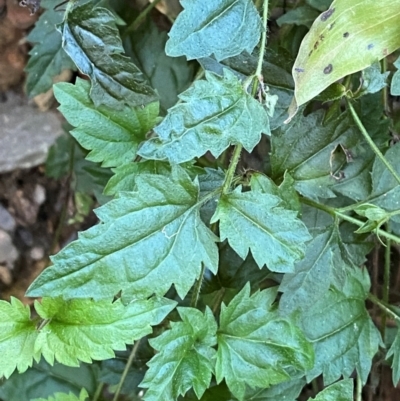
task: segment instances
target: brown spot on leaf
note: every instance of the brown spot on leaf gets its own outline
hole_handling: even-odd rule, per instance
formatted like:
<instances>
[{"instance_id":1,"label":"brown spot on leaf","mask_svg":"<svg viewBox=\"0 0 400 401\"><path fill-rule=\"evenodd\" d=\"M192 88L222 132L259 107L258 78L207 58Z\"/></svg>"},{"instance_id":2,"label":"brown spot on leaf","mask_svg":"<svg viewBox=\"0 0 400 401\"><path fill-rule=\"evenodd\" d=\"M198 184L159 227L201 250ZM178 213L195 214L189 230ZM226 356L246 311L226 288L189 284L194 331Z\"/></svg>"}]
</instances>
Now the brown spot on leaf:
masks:
<instances>
[{"instance_id":1,"label":"brown spot on leaf","mask_svg":"<svg viewBox=\"0 0 400 401\"><path fill-rule=\"evenodd\" d=\"M329 17L330 18L333 13L334 13L335 9L336 8L331 8L333 9L328 9L328 10L321 14L321 19L322 21L326 21Z\"/></svg>"},{"instance_id":2,"label":"brown spot on leaf","mask_svg":"<svg viewBox=\"0 0 400 401\"><path fill-rule=\"evenodd\" d=\"M300 73L304 72L304 69L302 68L297 68L296 66L295 71L299 73Z\"/></svg>"},{"instance_id":3,"label":"brown spot on leaf","mask_svg":"<svg viewBox=\"0 0 400 401\"><path fill-rule=\"evenodd\" d=\"M349 37L349 32L345 32L343 35L344 39L345 38Z\"/></svg>"},{"instance_id":4,"label":"brown spot on leaf","mask_svg":"<svg viewBox=\"0 0 400 401\"><path fill-rule=\"evenodd\" d=\"M332 72L333 68L332 64L328 64L324 69L323 72L325 74L330 74Z\"/></svg>"},{"instance_id":5,"label":"brown spot on leaf","mask_svg":"<svg viewBox=\"0 0 400 401\"><path fill-rule=\"evenodd\" d=\"M316 41L314 45L314 50L318 50L317 49L319 45L319 41Z\"/></svg>"}]
</instances>

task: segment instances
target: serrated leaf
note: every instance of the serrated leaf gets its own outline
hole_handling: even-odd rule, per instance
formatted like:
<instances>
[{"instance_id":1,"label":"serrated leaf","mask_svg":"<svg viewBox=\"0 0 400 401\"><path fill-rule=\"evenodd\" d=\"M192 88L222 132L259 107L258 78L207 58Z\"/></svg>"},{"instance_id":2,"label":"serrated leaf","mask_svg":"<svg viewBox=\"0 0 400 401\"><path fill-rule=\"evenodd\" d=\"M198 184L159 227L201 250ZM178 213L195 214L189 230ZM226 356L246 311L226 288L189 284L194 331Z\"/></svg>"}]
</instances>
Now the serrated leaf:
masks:
<instances>
[{"instance_id":1,"label":"serrated leaf","mask_svg":"<svg viewBox=\"0 0 400 401\"><path fill-rule=\"evenodd\" d=\"M82 73L89 76L91 80L90 96L96 108L101 105L121 110L126 104L136 108L156 101L158 97L155 91L149 86L140 70L126 56L122 55L124 51L113 14L105 8L93 7L93 3L89 2L81 5L70 5L63 22L58 26L62 36L63 48L71 58Z\"/></svg>"},{"instance_id":2,"label":"serrated leaf","mask_svg":"<svg viewBox=\"0 0 400 401\"><path fill-rule=\"evenodd\" d=\"M95 162L102 162L102 167L114 167L131 161L135 158L138 145L145 139L145 135L155 124L158 113L158 101L141 108L132 108L126 105L120 110L113 110L103 106L95 106L89 95L90 89L90 82L78 78L75 85L67 83L60 83L54 86L54 94L60 104L59 109L69 123L76 128L70 132L83 148L90 150L86 159Z\"/></svg>"},{"instance_id":3,"label":"serrated leaf","mask_svg":"<svg viewBox=\"0 0 400 401\"><path fill-rule=\"evenodd\" d=\"M153 88L156 89L160 97L160 107L164 116L169 108L176 104L178 98L178 94L187 88L192 81L194 74L194 65L190 63L183 57L171 57L167 56L164 49L168 36L166 32L160 31L154 23L147 23L143 29L139 29L129 36L124 43L127 53L132 59L135 65L138 66L147 78Z\"/></svg>"},{"instance_id":4,"label":"serrated leaf","mask_svg":"<svg viewBox=\"0 0 400 401\"><path fill-rule=\"evenodd\" d=\"M304 224L296 217L297 213L278 206L281 201L279 197L257 191L241 192L241 188L237 187L232 193L222 195L218 203L217 209L211 221L212 223L219 220L220 240L228 239L230 245L243 260L250 250L260 269L266 264L269 270L277 272L288 272L293 271L294 263L303 257L306 247L305 243L311 238Z\"/></svg>"},{"instance_id":5,"label":"serrated leaf","mask_svg":"<svg viewBox=\"0 0 400 401\"><path fill-rule=\"evenodd\" d=\"M131 344L135 341L152 332L152 326L160 323L171 310L175 307L176 303L164 298L153 298L146 300L136 300L124 306L120 300L113 302L108 300L94 301L90 299L78 299L65 301L60 298L44 298L41 303L35 301L35 308L39 315L48 322L40 331L35 344L35 350L43 355L47 362L53 364L55 359L62 364L69 366L79 366L79 361L91 363L93 359L102 360L114 357L114 350L125 350L127 344Z\"/></svg>"},{"instance_id":6,"label":"serrated leaf","mask_svg":"<svg viewBox=\"0 0 400 401\"><path fill-rule=\"evenodd\" d=\"M25 39L35 45L29 53L30 57L26 66L27 77L26 88L29 97L33 97L50 89L53 84L53 78L64 70L69 69L75 70L75 66L70 57L66 54L61 45L62 39L60 34L56 29L56 24L60 23L62 19L62 13L53 10L53 5L48 4L50 8L45 10L36 23L34 28Z\"/></svg>"},{"instance_id":7,"label":"serrated leaf","mask_svg":"<svg viewBox=\"0 0 400 401\"><path fill-rule=\"evenodd\" d=\"M331 188L339 179L344 183L346 178L340 178L340 172L349 162L343 149L351 152L360 140L360 136L353 126L352 122L347 114L342 114L338 119L332 120L325 124L323 120L324 116L323 110L319 110L304 117L299 115L288 124L281 127L272 134L272 147L271 162L273 178L280 178L287 171L295 181L295 189L305 196L315 200L319 198L330 198L336 196ZM354 154L355 159L359 154Z\"/></svg>"},{"instance_id":8,"label":"serrated leaf","mask_svg":"<svg viewBox=\"0 0 400 401\"><path fill-rule=\"evenodd\" d=\"M293 76L295 80L295 98L298 106L302 105L320 93L331 84L345 76L361 70L380 60L400 47L400 36L396 18L400 13L400 1L395 1L355 0L350 3L346 0L335 0L328 9L317 18L310 30L303 40L296 60L293 67Z\"/></svg>"},{"instance_id":9,"label":"serrated leaf","mask_svg":"<svg viewBox=\"0 0 400 401\"><path fill-rule=\"evenodd\" d=\"M369 280L368 273L364 270L354 270L352 275L348 276L344 286L340 290L332 287L325 295L307 309L301 312L300 325L309 341L313 344L315 353L315 365L307 374L308 382L322 373L324 377L324 383L329 384L339 379L343 375L346 379L356 369L363 383L365 383L371 368L372 359L378 350L381 340L379 332L373 323L365 307L365 301L369 288Z\"/></svg>"},{"instance_id":10,"label":"serrated leaf","mask_svg":"<svg viewBox=\"0 0 400 401\"><path fill-rule=\"evenodd\" d=\"M81 389L85 388L90 394L94 394L97 386L97 365L91 364L92 365L81 364L79 368L69 367L56 363L52 367L42 359L38 364L34 363L33 367L22 373L14 372L5 382L0 385L0 397L5 400L12 401L30 400L41 397L48 397L57 392L62 392L66 393L71 392L78 395Z\"/></svg>"},{"instance_id":11,"label":"serrated leaf","mask_svg":"<svg viewBox=\"0 0 400 401\"><path fill-rule=\"evenodd\" d=\"M311 398L307 401L353 401L353 390L354 384L352 379L345 379L331 385L320 392L319 392L315 398Z\"/></svg>"},{"instance_id":12,"label":"serrated leaf","mask_svg":"<svg viewBox=\"0 0 400 401\"><path fill-rule=\"evenodd\" d=\"M75 394L71 393L68 394L64 393L57 393L47 399L43 398L32 400L35 401L84 401L87 399L88 395L87 391L84 389L82 389L79 395L79 399Z\"/></svg>"},{"instance_id":13,"label":"serrated leaf","mask_svg":"<svg viewBox=\"0 0 400 401\"><path fill-rule=\"evenodd\" d=\"M392 367L392 378L394 386L398 386L397 385L400 379L400 332L397 328L397 332L394 340L392 344L387 353L386 358L387 359L393 356L393 359L391 367Z\"/></svg>"},{"instance_id":14,"label":"serrated leaf","mask_svg":"<svg viewBox=\"0 0 400 401\"><path fill-rule=\"evenodd\" d=\"M181 299L185 296L200 274L202 263L215 274L218 263L218 255L215 236L199 218L199 190L198 183L191 180L181 168L175 167L170 177L151 175L137 178L138 191L121 193L119 198L111 201L95 211L102 223L80 234L79 239L66 247L52 259L54 264L43 272L33 283L28 290L29 296L47 295L80 298L90 296L96 299L110 297L122 290L123 296L148 297L154 293L164 295L173 283Z\"/></svg>"},{"instance_id":15,"label":"serrated leaf","mask_svg":"<svg viewBox=\"0 0 400 401\"><path fill-rule=\"evenodd\" d=\"M262 24L255 6L251 0L216 0L206 3L201 0L182 0L181 3L184 9L178 16L169 34L170 38L166 45L166 53L170 56L180 56L184 55L189 59L206 57L214 54L217 60L220 60L240 54L245 50L251 53L259 41L262 29Z\"/></svg>"},{"instance_id":16,"label":"serrated leaf","mask_svg":"<svg viewBox=\"0 0 400 401\"><path fill-rule=\"evenodd\" d=\"M387 86L387 82L386 81L388 76L390 72L381 73L381 69L380 64L376 62L362 71L362 78L363 80L361 92L362 95L369 93L371 94L376 93L383 89L383 88Z\"/></svg>"},{"instance_id":17,"label":"serrated leaf","mask_svg":"<svg viewBox=\"0 0 400 401\"><path fill-rule=\"evenodd\" d=\"M168 159L170 163L179 164L201 156L209 150L216 158L232 144L241 143L247 151L251 152L261 139L261 134L270 134L268 115L260 103L245 92L240 81L229 70L224 70L224 76L220 77L208 72L204 81L197 81L187 90L178 96L183 102L171 108L161 124L154 128L154 132L159 136L144 143L138 152L140 156L149 159L164 160Z\"/></svg>"},{"instance_id":18,"label":"serrated leaf","mask_svg":"<svg viewBox=\"0 0 400 401\"><path fill-rule=\"evenodd\" d=\"M397 70L393 75L391 83L391 87L390 91L392 96L399 96L400 94L400 70L399 72L400 66L400 57L396 59L396 60L393 64L397 69Z\"/></svg>"},{"instance_id":19,"label":"serrated leaf","mask_svg":"<svg viewBox=\"0 0 400 401\"><path fill-rule=\"evenodd\" d=\"M272 305L276 296L276 289L272 288L250 295L250 286L246 285L240 293L232 300L228 306L222 305L220 317L220 327L217 334L218 342L218 348L216 368L216 378L218 383L224 378L232 393L240 400L244 399L246 386L263 388L286 381L291 377L289 372L307 370L313 365L313 350L301 331L288 320L280 318L277 311Z\"/></svg>"},{"instance_id":20,"label":"serrated leaf","mask_svg":"<svg viewBox=\"0 0 400 401\"><path fill-rule=\"evenodd\" d=\"M162 399L166 401L175 401L179 395L184 395L192 386L198 398L204 394L205 390L209 387L214 366L215 349L213 347L216 343L217 324L211 311L208 307L204 314L193 308L177 308L182 322L171 322L171 329L156 338L150 340L151 346L159 351L148 364L149 368L140 386L148 389L144 398L148 401L154 401Z\"/></svg>"},{"instance_id":21,"label":"serrated leaf","mask_svg":"<svg viewBox=\"0 0 400 401\"><path fill-rule=\"evenodd\" d=\"M34 346L37 336L36 326L35 322L30 320L30 311L29 306L25 306L16 298L12 297L10 303L4 301L0 301L0 352L1 356L0 361L0 377L8 378L16 368L21 373L27 370L33 363L33 359L38 360L41 355L33 351Z\"/></svg>"}]
</instances>

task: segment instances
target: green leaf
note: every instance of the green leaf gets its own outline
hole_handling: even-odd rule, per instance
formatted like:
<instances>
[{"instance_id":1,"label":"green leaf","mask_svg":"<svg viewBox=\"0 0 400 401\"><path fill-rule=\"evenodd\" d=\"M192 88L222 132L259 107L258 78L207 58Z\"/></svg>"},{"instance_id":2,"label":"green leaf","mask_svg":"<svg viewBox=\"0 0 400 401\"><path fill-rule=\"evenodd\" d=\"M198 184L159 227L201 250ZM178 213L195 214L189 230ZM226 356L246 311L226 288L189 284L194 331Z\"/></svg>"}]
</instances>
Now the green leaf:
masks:
<instances>
[{"instance_id":1,"label":"green leaf","mask_svg":"<svg viewBox=\"0 0 400 401\"><path fill-rule=\"evenodd\" d=\"M394 386L398 386L397 385L400 379L400 330L398 329L394 340L390 348L387 353L386 358L387 359L391 357L393 354L393 359L391 367L392 367L392 378Z\"/></svg>"},{"instance_id":2,"label":"green leaf","mask_svg":"<svg viewBox=\"0 0 400 401\"><path fill-rule=\"evenodd\" d=\"M206 3L201 0L182 0L181 3L184 8L176 20L169 34L170 38L166 45L166 53L173 57L185 55L189 59L201 58L214 54L217 60L220 60L240 54L245 50L251 53L259 41L262 29L262 24L255 6L251 0L216 0Z\"/></svg>"},{"instance_id":3,"label":"green leaf","mask_svg":"<svg viewBox=\"0 0 400 401\"><path fill-rule=\"evenodd\" d=\"M158 113L158 101L141 108L134 109L125 105L122 110L113 110L103 106L95 106L89 96L90 88L90 82L78 78L75 85L67 83L60 83L54 86L55 97L60 104L59 109L70 124L76 127L71 133L85 149L91 150L86 158L94 162L102 162L102 167L113 167L129 162L135 158L138 145L145 139L145 135L155 124Z\"/></svg>"},{"instance_id":4,"label":"green leaf","mask_svg":"<svg viewBox=\"0 0 400 401\"><path fill-rule=\"evenodd\" d=\"M65 393L56 393L54 397L50 397L47 399L43 398L32 400L35 401L84 401L87 399L88 395L87 391L84 389L82 389L79 395L79 398L77 397L72 393L67 394Z\"/></svg>"},{"instance_id":5,"label":"green leaf","mask_svg":"<svg viewBox=\"0 0 400 401\"><path fill-rule=\"evenodd\" d=\"M55 25L61 22L62 18L62 13L53 10L53 4L48 4L49 9L45 10L36 23L34 28L25 39L35 45L29 53L30 57L26 66L27 77L26 88L29 97L33 97L41 93L48 91L53 85L53 78L61 73L63 70L70 69L75 70L75 65L63 49L61 45L62 39L60 34L56 29Z\"/></svg>"},{"instance_id":6,"label":"green leaf","mask_svg":"<svg viewBox=\"0 0 400 401\"><path fill-rule=\"evenodd\" d=\"M302 311L300 317L300 325L309 341L313 344L315 353L315 365L307 374L307 380L309 381L323 373L325 384L329 384L339 379L343 375L346 379L356 369L363 383L365 383L371 368L372 359L378 350L381 340L379 332L373 323L365 307L365 300L368 294L370 284L367 270L354 270L351 275L349 274L344 286L340 290L332 287L326 294L307 309Z\"/></svg>"},{"instance_id":7,"label":"green leaf","mask_svg":"<svg viewBox=\"0 0 400 401\"><path fill-rule=\"evenodd\" d=\"M79 239L66 247L52 259L54 265L46 269L33 283L28 290L29 296L51 295L80 298L90 296L96 299L110 297L122 290L125 297L133 296L147 298L153 294L164 295L173 283L180 297L184 297L200 274L202 262L215 274L218 263L218 255L215 236L200 219L199 212L200 205L198 200L199 190L198 183L191 180L181 168L175 167L170 177L155 175L147 175L137 178L138 191L121 193L119 198L111 201L97 210L97 214L102 223L80 234Z\"/></svg>"},{"instance_id":8,"label":"green leaf","mask_svg":"<svg viewBox=\"0 0 400 401\"><path fill-rule=\"evenodd\" d=\"M255 260L260 268L266 264L269 270L277 272L288 272L293 271L295 262L303 257L305 252L305 243L311 238L304 224L296 217L297 213L278 206L281 201L279 197L258 191L242 192L238 186L232 193L222 195L218 203L217 209L211 221L213 223L219 220L220 236L222 240L228 239L230 245L242 259L245 259L250 249Z\"/></svg>"},{"instance_id":9,"label":"green leaf","mask_svg":"<svg viewBox=\"0 0 400 401\"><path fill-rule=\"evenodd\" d=\"M194 64L190 63L183 57L170 57L165 54L165 45L168 36L166 32L160 31L154 23L147 23L144 28L136 31L128 37L124 43L127 53L132 59L135 65L139 67L150 83L153 88L157 90L160 98L160 107L163 114L178 101L178 95L189 86L192 81L194 74Z\"/></svg>"},{"instance_id":10,"label":"green leaf","mask_svg":"<svg viewBox=\"0 0 400 401\"><path fill-rule=\"evenodd\" d=\"M61 392L66 393L71 392L78 396L81 389L85 388L89 394L94 394L97 386L97 365L91 364L92 365L81 364L79 368L69 367L56 363L52 367L42 359L38 364L34 363L32 368L23 373L14 372L9 379L0 385L0 396L3 400L12 401L30 400L41 397L48 397L57 392Z\"/></svg>"},{"instance_id":11,"label":"green leaf","mask_svg":"<svg viewBox=\"0 0 400 401\"><path fill-rule=\"evenodd\" d=\"M303 40L296 60L293 67L293 76L295 80L295 97L298 107L316 96L334 82L344 77L367 67L385 57L400 47L400 35L396 18L400 13L400 1L355 0L350 3L346 0L335 0L327 11L321 14Z\"/></svg>"},{"instance_id":12,"label":"green leaf","mask_svg":"<svg viewBox=\"0 0 400 401\"><path fill-rule=\"evenodd\" d=\"M280 318L278 313L272 304L276 296L276 289L271 288L254 294L250 296L250 286L246 285L240 293L226 306L222 304L220 319L220 327L217 334L218 342L218 348L216 368L216 378L218 383L224 379L232 393L240 400L244 399L246 385L263 388L289 380L294 371L303 371L311 368L313 363L313 355L312 348L305 338L302 332L288 320Z\"/></svg>"},{"instance_id":13,"label":"green leaf","mask_svg":"<svg viewBox=\"0 0 400 401\"><path fill-rule=\"evenodd\" d=\"M400 57L396 59L396 60L393 64L397 69L397 70L393 75L391 83L391 87L390 91L392 96L399 96L400 94L400 70L399 72L400 66Z\"/></svg>"},{"instance_id":14,"label":"green leaf","mask_svg":"<svg viewBox=\"0 0 400 401\"><path fill-rule=\"evenodd\" d=\"M317 9L322 12L329 8L329 7L332 2L332 0L306 0L306 3L316 9Z\"/></svg>"},{"instance_id":15,"label":"green leaf","mask_svg":"<svg viewBox=\"0 0 400 401\"><path fill-rule=\"evenodd\" d=\"M331 385L320 392L319 392L315 398L311 398L307 401L353 401L353 389L354 385L352 379L345 379Z\"/></svg>"},{"instance_id":16,"label":"green leaf","mask_svg":"<svg viewBox=\"0 0 400 401\"><path fill-rule=\"evenodd\" d=\"M209 387L214 366L215 351L212 347L216 344L216 338L217 324L211 311L208 307L204 314L194 308L177 308L182 322L171 322L171 329L156 338L150 340L151 346L159 352L148 362L149 368L140 386L148 389L144 398L147 401L156 400L175 401L179 395L184 395L192 386L198 398L204 394L205 390Z\"/></svg>"},{"instance_id":17,"label":"green leaf","mask_svg":"<svg viewBox=\"0 0 400 401\"><path fill-rule=\"evenodd\" d=\"M113 14L109 11L103 8L93 6L92 2L88 2L81 5L72 5L59 27L63 40L63 48L71 58L82 73L89 76L91 80L90 96L96 108L102 105L121 110L125 104L134 107L142 106L156 101L158 97L155 91L149 86L140 70L125 56L120 53L124 52Z\"/></svg>"},{"instance_id":18,"label":"green leaf","mask_svg":"<svg viewBox=\"0 0 400 401\"><path fill-rule=\"evenodd\" d=\"M225 70L222 78L206 71L206 81L197 81L187 90L178 96L183 102L171 108L163 121L154 130L158 137L145 142L138 152L142 157L149 159L163 160L168 159L170 163L179 164L201 156L209 150L216 158L232 144L241 143L247 151L251 152L261 139L261 134L270 134L268 115L262 105L244 90L240 81L229 70Z\"/></svg>"},{"instance_id":19,"label":"green leaf","mask_svg":"<svg viewBox=\"0 0 400 401\"><path fill-rule=\"evenodd\" d=\"M369 67L362 71L362 77L363 81L361 90L360 94L364 95L368 93L372 94L378 92L387 86L387 77L389 76L390 72L381 73L381 68L380 63L376 62Z\"/></svg>"},{"instance_id":20,"label":"green leaf","mask_svg":"<svg viewBox=\"0 0 400 401\"><path fill-rule=\"evenodd\" d=\"M152 332L152 326L160 323L171 310L175 307L176 303L164 298L151 298L147 300L136 300L124 306L120 300L112 302L108 300L94 301L90 299L78 299L65 301L60 298L52 299L44 298L41 303L35 302L35 308L40 316L48 323L41 329L35 344L35 350L42 353L47 362L53 365L54 359L63 364L69 366L79 366L79 361L90 363L93 359L102 360L114 357L114 350L125 350L127 344L131 344L135 341Z\"/></svg>"},{"instance_id":21,"label":"green leaf","mask_svg":"<svg viewBox=\"0 0 400 401\"><path fill-rule=\"evenodd\" d=\"M34 346L37 336L36 326L35 322L30 320L30 311L29 306L25 306L17 299L11 296L11 302L0 301L0 352L1 356L0 361L0 377L8 378L17 368L20 373L26 371L33 363L33 359L38 360L41 354L33 351Z\"/></svg>"},{"instance_id":22,"label":"green leaf","mask_svg":"<svg viewBox=\"0 0 400 401\"><path fill-rule=\"evenodd\" d=\"M279 27L286 24L304 25L309 28L310 28L312 24L319 14L319 12L313 8L307 5L303 5L290 10L280 17L276 21Z\"/></svg>"},{"instance_id":23,"label":"green leaf","mask_svg":"<svg viewBox=\"0 0 400 401\"><path fill-rule=\"evenodd\" d=\"M339 179L343 183L347 179L340 176L340 172L349 162L346 153L352 150L360 140L359 133L354 129L352 121L347 114L343 114L337 119L332 120L324 124L324 114L321 110L305 116L299 115L288 124L282 126L272 134L272 145L271 162L273 178L282 177L286 171L293 177L295 189L305 196L312 199L336 197L331 188ZM359 155L354 154L354 159Z\"/></svg>"}]
</instances>

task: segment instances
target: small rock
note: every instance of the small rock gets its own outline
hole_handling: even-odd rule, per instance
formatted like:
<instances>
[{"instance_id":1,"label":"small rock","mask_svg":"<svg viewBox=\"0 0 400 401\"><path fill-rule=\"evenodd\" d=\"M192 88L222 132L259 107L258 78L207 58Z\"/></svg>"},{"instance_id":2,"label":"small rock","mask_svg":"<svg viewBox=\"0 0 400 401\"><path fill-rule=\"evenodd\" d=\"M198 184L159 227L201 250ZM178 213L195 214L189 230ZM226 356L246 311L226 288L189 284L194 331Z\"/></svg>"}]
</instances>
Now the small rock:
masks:
<instances>
[{"instance_id":1,"label":"small rock","mask_svg":"<svg viewBox=\"0 0 400 401\"><path fill-rule=\"evenodd\" d=\"M17 250L13 244L10 235L6 232L0 229L0 264L4 265L10 269L13 269L14 263L18 256Z\"/></svg>"},{"instance_id":2,"label":"small rock","mask_svg":"<svg viewBox=\"0 0 400 401\"><path fill-rule=\"evenodd\" d=\"M0 229L1 229L8 232L12 232L15 230L16 224L15 220L12 216L4 206L0 204Z\"/></svg>"},{"instance_id":3,"label":"small rock","mask_svg":"<svg viewBox=\"0 0 400 401\"><path fill-rule=\"evenodd\" d=\"M39 206L43 204L46 199L46 192L45 188L41 185L40 184L36 184L35 189L34 187L33 198L34 202Z\"/></svg>"}]
</instances>

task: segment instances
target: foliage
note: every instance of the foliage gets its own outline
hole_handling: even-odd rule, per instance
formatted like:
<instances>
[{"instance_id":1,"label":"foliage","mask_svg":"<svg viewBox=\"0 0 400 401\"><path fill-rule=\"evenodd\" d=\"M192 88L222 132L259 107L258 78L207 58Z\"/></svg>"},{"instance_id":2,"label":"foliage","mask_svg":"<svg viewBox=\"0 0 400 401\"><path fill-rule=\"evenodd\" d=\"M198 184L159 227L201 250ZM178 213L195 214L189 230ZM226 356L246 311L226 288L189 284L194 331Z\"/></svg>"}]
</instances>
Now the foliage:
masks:
<instances>
[{"instance_id":1,"label":"foliage","mask_svg":"<svg viewBox=\"0 0 400 401\"><path fill-rule=\"evenodd\" d=\"M68 179L68 195L75 198L78 222L96 200L102 205L94 211L100 221L51 258L52 264L28 287L27 296L44 298L35 301L32 311L18 300L0 301L0 376L5 377L0 392L1 400L95 400L118 399L175 401L296 400L309 382L315 381L309 401L352 400L354 391L358 400L375 362L390 364L394 386L400 379L400 311L389 302L391 246L400 242L400 146L397 133L400 125L398 109L400 33L396 17L400 14L400 1L378 1L312 0L297 2L237 0L181 0L182 11L176 16L155 0L138 13L119 0L68 2L63 18L47 0L42 5L46 8L28 38L33 44L27 68L27 91L30 96L49 90L56 75L65 69L80 70L73 83L54 84L54 94L67 121L66 134L51 150L45 169L49 177ZM386 247L380 274L370 251L379 252L380 243ZM387 319L397 322L392 336L388 336ZM268 26L268 15L277 20ZM167 25L170 33L159 31Z\"/></svg>"}]
</instances>

